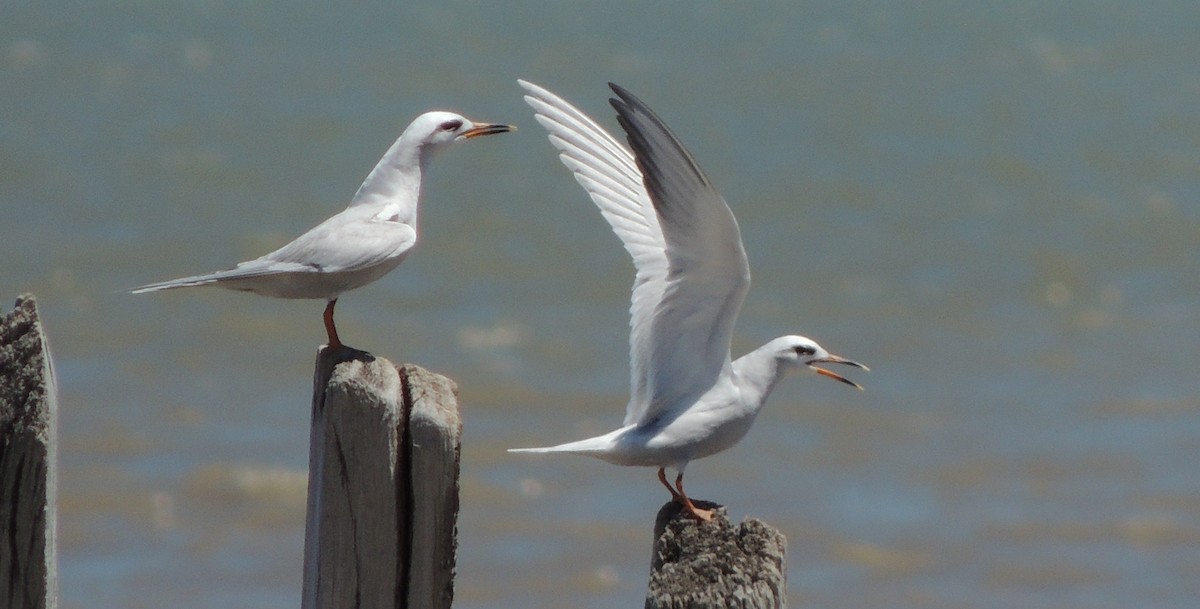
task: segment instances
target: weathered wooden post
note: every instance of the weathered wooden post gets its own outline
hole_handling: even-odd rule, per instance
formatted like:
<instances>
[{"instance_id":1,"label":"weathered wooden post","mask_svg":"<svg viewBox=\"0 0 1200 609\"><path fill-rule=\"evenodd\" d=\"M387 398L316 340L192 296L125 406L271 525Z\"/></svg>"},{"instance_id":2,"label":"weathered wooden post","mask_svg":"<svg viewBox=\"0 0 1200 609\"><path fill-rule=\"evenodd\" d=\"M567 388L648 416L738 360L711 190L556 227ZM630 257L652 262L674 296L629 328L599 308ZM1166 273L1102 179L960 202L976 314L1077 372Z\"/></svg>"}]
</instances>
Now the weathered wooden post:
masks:
<instances>
[{"instance_id":1,"label":"weathered wooden post","mask_svg":"<svg viewBox=\"0 0 1200 609\"><path fill-rule=\"evenodd\" d=\"M711 522L699 523L687 517L679 505L672 501L661 507L656 521L651 573L645 604L646 609L781 609L786 607L786 539L779 531L756 519L749 519L736 526L731 523L724 508L718 508ZM717 507L712 503L696 502L703 508Z\"/></svg>"},{"instance_id":2,"label":"weathered wooden post","mask_svg":"<svg viewBox=\"0 0 1200 609\"><path fill-rule=\"evenodd\" d=\"M376 608L449 609L453 597L461 424L457 409L457 388L451 380L412 365L397 367L384 359L345 347L336 351L324 347L317 355L313 400L302 609Z\"/></svg>"},{"instance_id":3,"label":"weathered wooden post","mask_svg":"<svg viewBox=\"0 0 1200 609\"><path fill-rule=\"evenodd\" d=\"M0 606L9 609L54 609L57 605L56 514L56 461L57 411L55 382L51 358L32 294L18 296L13 313L0 318Z\"/></svg>"}]
</instances>

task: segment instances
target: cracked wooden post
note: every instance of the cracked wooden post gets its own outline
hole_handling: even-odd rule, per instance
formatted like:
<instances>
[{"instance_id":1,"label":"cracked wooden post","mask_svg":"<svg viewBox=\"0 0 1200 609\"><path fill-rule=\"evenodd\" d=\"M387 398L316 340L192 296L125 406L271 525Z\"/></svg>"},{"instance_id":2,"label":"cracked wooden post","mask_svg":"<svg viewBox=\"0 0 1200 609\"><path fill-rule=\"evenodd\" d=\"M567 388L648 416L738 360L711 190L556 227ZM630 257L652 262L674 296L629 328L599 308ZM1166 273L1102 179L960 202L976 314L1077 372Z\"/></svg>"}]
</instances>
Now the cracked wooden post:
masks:
<instances>
[{"instance_id":1,"label":"cracked wooden post","mask_svg":"<svg viewBox=\"0 0 1200 609\"><path fill-rule=\"evenodd\" d=\"M453 595L461 424L457 409L457 388L451 380L413 365L397 366L382 358L348 348L337 350L322 348L317 357L313 400L302 609L332 609L367 607L450 609Z\"/></svg>"},{"instance_id":2,"label":"cracked wooden post","mask_svg":"<svg viewBox=\"0 0 1200 609\"><path fill-rule=\"evenodd\" d=\"M736 527L729 521L725 508L706 502L695 502L702 508L718 507L711 522L699 523L687 517L679 505L672 501L661 507L656 521L651 571L645 605L646 609L782 609L786 607L786 539L779 531L756 519L748 519Z\"/></svg>"},{"instance_id":3,"label":"cracked wooden post","mask_svg":"<svg viewBox=\"0 0 1200 609\"><path fill-rule=\"evenodd\" d=\"M57 411L55 382L51 358L32 294L22 294L17 300L13 312L0 318L0 575L0 607L15 609L54 609L57 605L56 514L56 435Z\"/></svg>"}]
</instances>

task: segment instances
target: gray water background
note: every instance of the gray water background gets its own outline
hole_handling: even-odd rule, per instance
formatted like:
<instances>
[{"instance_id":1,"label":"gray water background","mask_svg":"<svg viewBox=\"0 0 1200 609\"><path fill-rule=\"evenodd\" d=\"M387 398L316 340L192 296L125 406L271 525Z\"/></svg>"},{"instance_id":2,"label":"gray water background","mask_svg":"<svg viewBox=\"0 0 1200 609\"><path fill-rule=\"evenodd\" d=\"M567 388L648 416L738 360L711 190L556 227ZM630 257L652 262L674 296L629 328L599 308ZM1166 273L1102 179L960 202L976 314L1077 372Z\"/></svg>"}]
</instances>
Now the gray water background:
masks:
<instances>
[{"instance_id":1,"label":"gray water background","mask_svg":"<svg viewBox=\"0 0 1200 609\"><path fill-rule=\"evenodd\" d=\"M661 112L723 191L739 219L755 277L733 341L736 355L780 334L801 333L872 367L863 393L810 377L783 382L748 438L732 451L691 464L688 490L727 505L733 518L761 517L788 535L790 604L807 608L1192 608L1200 601L1200 273L1200 8L1193 2L470 3L466 4L262 2L8 2L0 12L0 298L35 292L51 339L61 386L60 575L63 608L267 608L299 605L311 366L322 337L319 302L273 300L216 290L128 296L135 285L229 266L278 246L340 209L410 118L434 106L520 126L519 133L472 141L435 160L426 188L419 249L396 273L341 300L338 321L345 341L396 361L416 362L459 381L465 422L457 607L640 607L647 574L652 516L667 497L649 470L619 468L591 460L507 455L504 448L577 439L618 425L627 394L627 310L632 267L597 212L559 163L514 83L521 76L560 92L614 130L605 82L620 82Z\"/></svg>"}]
</instances>

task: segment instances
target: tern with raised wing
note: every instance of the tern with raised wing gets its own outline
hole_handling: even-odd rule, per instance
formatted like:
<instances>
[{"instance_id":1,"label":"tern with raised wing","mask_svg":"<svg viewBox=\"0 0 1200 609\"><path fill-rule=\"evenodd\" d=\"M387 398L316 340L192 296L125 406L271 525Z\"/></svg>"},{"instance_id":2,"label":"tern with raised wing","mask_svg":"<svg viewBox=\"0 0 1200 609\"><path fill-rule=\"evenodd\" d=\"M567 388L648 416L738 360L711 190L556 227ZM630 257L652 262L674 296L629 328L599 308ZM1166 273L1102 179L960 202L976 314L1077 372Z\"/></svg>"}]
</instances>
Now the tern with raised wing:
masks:
<instances>
[{"instance_id":1,"label":"tern with raised wing","mask_svg":"<svg viewBox=\"0 0 1200 609\"><path fill-rule=\"evenodd\" d=\"M480 136L514 131L511 125L474 122L458 114L444 111L431 111L420 115L405 129L366 178L346 208L279 249L256 259L240 263L232 269L151 284L132 289L132 294L196 286L213 286L279 298L302 299L325 299L327 303L323 318L329 347L335 349L342 347L333 318L334 308L340 294L375 281L399 265L414 247L418 239L417 222L423 175L431 158L449 145Z\"/></svg>"},{"instance_id":2,"label":"tern with raised wing","mask_svg":"<svg viewBox=\"0 0 1200 609\"><path fill-rule=\"evenodd\" d=\"M585 114L555 94L526 81L519 81L539 123L548 130L550 141L631 255L636 269L631 306L631 393L622 427L599 436L550 447L513 449L509 452L579 454L620 465L658 467L658 479L690 516L706 522L713 512L696 507L683 489L683 471L690 461L729 449L746 435L773 388L785 372L797 370L831 378L861 389L858 384L818 364L843 364L867 370L865 365L831 354L812 339L794 335L780 337L733 361L730 356L731 337L736 316L750 285L750 270L737 223L723 197L664 122L643 102L623 88L609 83L617 97L610 100L632 153ZM666 479L667 467L677 472L673 487Z\"/></svg>"}]
</instances>

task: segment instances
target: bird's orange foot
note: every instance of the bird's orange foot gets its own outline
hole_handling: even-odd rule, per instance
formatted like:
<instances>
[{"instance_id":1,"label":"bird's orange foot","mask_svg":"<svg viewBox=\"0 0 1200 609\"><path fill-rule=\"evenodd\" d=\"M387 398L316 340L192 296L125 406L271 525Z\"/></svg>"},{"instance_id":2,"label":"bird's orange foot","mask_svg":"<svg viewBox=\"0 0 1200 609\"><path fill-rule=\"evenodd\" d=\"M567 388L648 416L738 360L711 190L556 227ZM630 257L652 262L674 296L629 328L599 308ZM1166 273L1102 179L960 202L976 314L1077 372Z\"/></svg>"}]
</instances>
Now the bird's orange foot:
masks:
<instances>
[{"instance_id":1,"label":"bird's orange foot","mask_svg":"<svg viewBox=\"0 0 1200 609\"><path fill-rule=\"evenodd\" d=\"M715 509L704 509L696 507L688 497L684 496L681 502L684 509L687 515L701 522L709 522L714 518Z\"/></svg>"}]
</instances>

